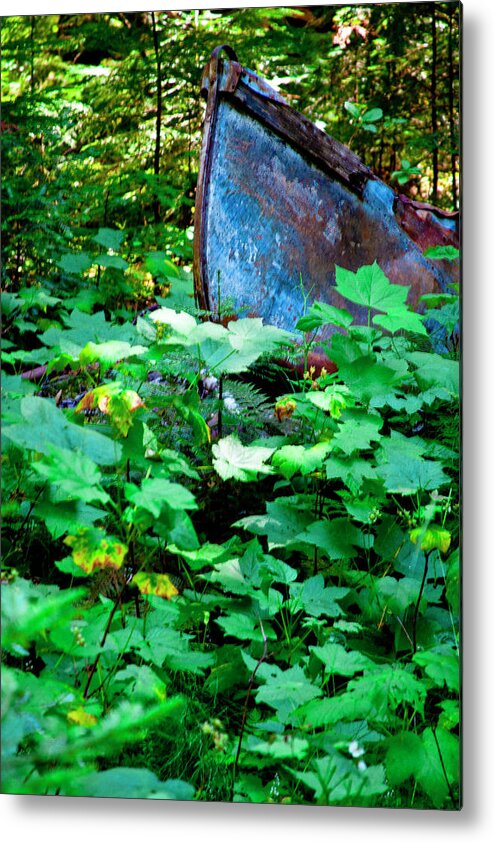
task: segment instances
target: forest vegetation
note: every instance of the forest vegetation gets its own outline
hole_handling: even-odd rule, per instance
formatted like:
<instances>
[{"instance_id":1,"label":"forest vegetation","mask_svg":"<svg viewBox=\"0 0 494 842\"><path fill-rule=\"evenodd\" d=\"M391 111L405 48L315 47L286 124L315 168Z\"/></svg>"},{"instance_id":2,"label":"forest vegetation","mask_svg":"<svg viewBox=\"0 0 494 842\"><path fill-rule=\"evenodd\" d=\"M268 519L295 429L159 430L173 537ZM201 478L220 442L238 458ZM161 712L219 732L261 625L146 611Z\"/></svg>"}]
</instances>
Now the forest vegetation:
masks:
<instances>
[{"instance_id":1,"label":"forest vegetation","mask_svg":"<svg viewBox=\"0 0 494 842\"><path fill-rule=\"evenodd\" d=\"M365 286L368 326L354 325L346 310L308 301L293 335L253 318L214 324L195 306L192 277L193 222L204 104L199 94L202 71L216 45L230 43L242 63L279 88L292 106L355 152L378 176L408 197L456 211L460 201L459 116L460 8L458 2L416 3L2 17L2 69L2 792L269 803L460 809L459 289L424 298L424 314L410 312L402 291L375 265L337 273L338 291L351 303ZM339 325L326 350L338 368L333 374L303 366L326 324ZM303 375L289 374L277 361L298 356Z\"/></svg>"}]
</instances>

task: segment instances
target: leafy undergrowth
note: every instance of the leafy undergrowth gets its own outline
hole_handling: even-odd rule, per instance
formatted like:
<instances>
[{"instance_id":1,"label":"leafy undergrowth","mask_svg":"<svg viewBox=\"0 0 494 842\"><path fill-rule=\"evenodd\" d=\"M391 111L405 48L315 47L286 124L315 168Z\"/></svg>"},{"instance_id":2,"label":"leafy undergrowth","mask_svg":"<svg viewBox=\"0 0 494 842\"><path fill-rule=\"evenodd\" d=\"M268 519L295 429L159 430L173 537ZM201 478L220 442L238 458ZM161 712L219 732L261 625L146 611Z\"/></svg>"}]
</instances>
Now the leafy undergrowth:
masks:
<instances>
[{"instance_id":1,"label":"leafy undergrowth","mask_svg":"<svg viewBox=\"0 0 494 842\"><path fill-rule=\"evenodd\" d=\"M423 318L406 308L407 287L391 285L376 264L353 273L337 268L337 289L344 298L369 308L368 327L354 326L349 312L316 302L301 316L296 337L255 319L202 322L178 277L180 303L171 296L134 320L121 311L111 320L89 288L69 299L38 287L3 296L5 323L3 394L2 792L455 809L460 807L459 738L458 360L435 352ZM335 375L308 367L303 378L268 382L265 392L248 377L253 368L301 350L304 361L317 345L339 366ZM443 309L458 306L454 295L431 300L437 329ZM339 328L325 344L318 341L318 329L330 323Z\"/></svg>"}]
</instances>

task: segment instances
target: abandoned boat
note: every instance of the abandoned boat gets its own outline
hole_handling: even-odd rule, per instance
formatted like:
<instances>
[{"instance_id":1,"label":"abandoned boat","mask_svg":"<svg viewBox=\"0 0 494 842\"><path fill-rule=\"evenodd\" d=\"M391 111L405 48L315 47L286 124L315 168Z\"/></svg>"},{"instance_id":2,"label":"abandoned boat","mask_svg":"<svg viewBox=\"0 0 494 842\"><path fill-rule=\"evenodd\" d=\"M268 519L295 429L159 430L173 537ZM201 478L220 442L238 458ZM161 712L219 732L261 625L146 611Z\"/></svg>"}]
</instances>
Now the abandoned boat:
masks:
<instances>
[{"instance_id":1,"label":"abandoned boat","mask_svg":"<svg viewBox=\"0 0 494 842\"><path fill-rule=\"evenodd\" d=\"M367 311L340 298L335 289L335 264L353 271L376 261L390 280L410 287L407 303L415 309L420 309L419 299L424 293L440 292L459 281L459 261L429 260L422 255L429 246L459 245L458 216L402 197L372 173L351 150L325 133L291 107L267 82L240 64L230 46L216 47L202 77L201 93L207 97L196 204L194 243L194 278L196 298L200 307L218 316L223 302L230 301L241 315L261 316L266 322L292 331L304 308L304 290L311 293L308 301L319 300L351 310L357 324L367 321Z\"/></svg>"}]
</instances>

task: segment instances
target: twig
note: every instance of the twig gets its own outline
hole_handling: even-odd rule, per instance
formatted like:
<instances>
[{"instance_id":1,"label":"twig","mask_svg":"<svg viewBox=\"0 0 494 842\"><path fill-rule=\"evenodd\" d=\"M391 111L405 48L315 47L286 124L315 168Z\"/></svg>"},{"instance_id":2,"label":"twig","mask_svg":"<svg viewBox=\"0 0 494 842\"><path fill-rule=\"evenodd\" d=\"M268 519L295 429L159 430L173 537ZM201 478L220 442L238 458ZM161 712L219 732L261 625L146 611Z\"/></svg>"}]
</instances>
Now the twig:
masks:
<instances>
[{"instance_id":1,"label":"twig","mask_svg":"<svg viewBox=\"0 0 494 842\"><path fill-rule=\"evenodd\" d=\"M237 751L234 763L233 782L234 783L237 775L238 765L245 726L246 721L248 704L256 673L261 664L265 659L267 655L267 638L264 631L263 625L261 620L259 620L260 627L264 645L263 652L254 669L251 675L244 704L243 713L241 724Z\"/></svg>"},{"instance_id":2,"label":"twig","mask_svg":"<svg viewBox=\"0 0 494 842\"><path fill-rule=\"evenodd\" d=\"M448 789L451 800L454 806L456 806L456 802L452 788L446 770L442 754L439 743L437 737L435 728L431 728L433 734L437 749L443 773Z\"/></svg>"},{"instance_id":3,"label":"twig","mask_svg":"<svg viewBox=\"0 0 494 842\"><path fill-rule=\"evenodd\" d=\"M417 624L419 608L427 576L428 564L429 557L431 550L425 553L425 559L424 570L420 588L414 612L412 623L413 653L417 652L417 642L416 638L417 632Z\"/></svg>"}]
</instances>

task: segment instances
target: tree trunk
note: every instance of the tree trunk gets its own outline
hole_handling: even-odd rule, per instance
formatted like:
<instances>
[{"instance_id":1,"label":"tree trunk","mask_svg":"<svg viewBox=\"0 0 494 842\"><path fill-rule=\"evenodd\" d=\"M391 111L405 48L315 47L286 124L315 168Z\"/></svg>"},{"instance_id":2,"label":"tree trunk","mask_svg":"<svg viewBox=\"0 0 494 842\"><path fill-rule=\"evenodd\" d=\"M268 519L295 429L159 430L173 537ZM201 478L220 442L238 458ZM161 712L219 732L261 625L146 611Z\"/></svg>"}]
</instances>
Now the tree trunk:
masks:
<instances>
[{"instance_id":1,"label":"tree trunk","mask_svg":"<svg viewBox=\"0 0 494 842\"><path fill-rule=\"evenodd\" d=\"M438 173L439 169L438 162L438 133L437 110L437 38L436 15L435 4L432 4L432 19L431 23L432 29L432 57L431 80L431 126L433 141L433 148L432 152L433 164L432 199L433 203L437 202L438 196Z\"/></svg>"},{"instance_id":2,"label":"tree trunk","mask_svg":"<svg viewBox=\"0 0 494 842\"><path fill-rule=\"evenodd\" d=\"M156 178L156 188L160 171L161 122L162 120L162 81L161 64L159 48L159 41L154 10L151 15L156 66L157 96L156 129L154 159L154 174ZM157 195L153 202L154 221L158 223L160 219L160 203Z\"/></svg>"}]
</instances>

